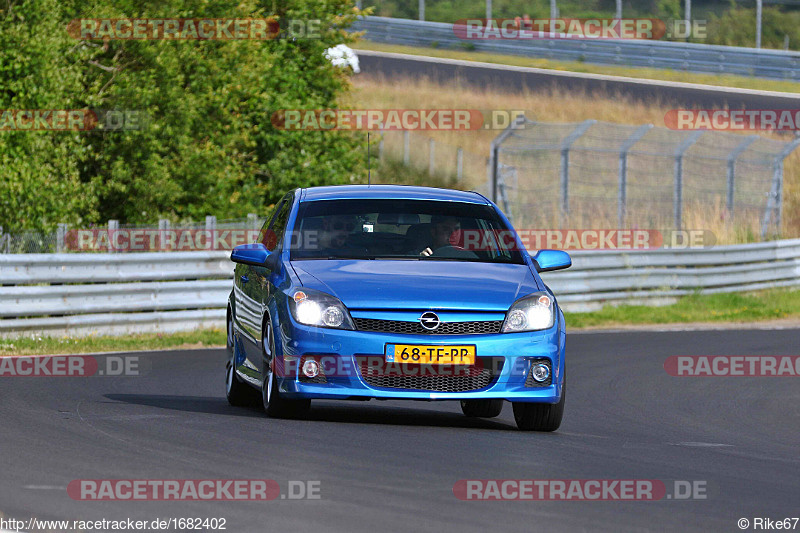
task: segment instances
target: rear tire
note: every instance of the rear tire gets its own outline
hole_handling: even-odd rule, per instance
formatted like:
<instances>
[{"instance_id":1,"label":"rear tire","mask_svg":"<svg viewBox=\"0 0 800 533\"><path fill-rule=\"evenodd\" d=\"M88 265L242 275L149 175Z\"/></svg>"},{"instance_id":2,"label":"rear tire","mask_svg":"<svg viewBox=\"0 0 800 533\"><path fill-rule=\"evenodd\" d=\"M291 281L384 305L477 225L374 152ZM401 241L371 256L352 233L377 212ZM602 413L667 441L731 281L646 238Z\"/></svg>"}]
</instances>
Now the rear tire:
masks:
<instances>
[{"instance_id":1,"label":"rear tire","mask_svg":"<svg viewBox=\"0 0 800 533\"><path fill-rule=\"evenodd\" d=\"M282 397L278 388L277 377L274 371L274 362L275 352L274 335L268 318L262 334L262 344L263 364L264 368L261 391L262 402L264 410L269 417L278 418L299 418L305 416L310 409L311 399L289 399Z\"/></svg>"},{"instance_id":2,"label":"rear tire","mask_svg":"<svg viewBox=\"0 0 800 533\"><path fill-rule=\"evenodd\" d=\"M504 400L500 399L479 399L475 400L461 400L460 404L463 414L468 417L491 418L499 416L502 411Z\"/></svg>"},{"instance_id":3,"label":"rear tire","mask_svg":"<svg viewBox=\"0 0 800 533\"><path fill-rule=\"evenodd\" d=\"M229 311L227 321L227 348L229 355L226 367L226 397L230 405L238 407L250 406L253 405L256 394L254 389L240 380L235 370L235 335L233 329L232 317Z\"/></svg>"},{"instance_id":4,"label":"rear tire","mask_svg":"<svg viewBox=\"0 0 800 533\"><path fill-rule=\"evenodd\" d=\"M514 417L519 430L526 431L534 431L551 432L557 430L561 424L564 410L566 390L566 378L563 383L561 397L558 403L554 404L513 402L513 407Z\"/></svg>"}]
</instances>

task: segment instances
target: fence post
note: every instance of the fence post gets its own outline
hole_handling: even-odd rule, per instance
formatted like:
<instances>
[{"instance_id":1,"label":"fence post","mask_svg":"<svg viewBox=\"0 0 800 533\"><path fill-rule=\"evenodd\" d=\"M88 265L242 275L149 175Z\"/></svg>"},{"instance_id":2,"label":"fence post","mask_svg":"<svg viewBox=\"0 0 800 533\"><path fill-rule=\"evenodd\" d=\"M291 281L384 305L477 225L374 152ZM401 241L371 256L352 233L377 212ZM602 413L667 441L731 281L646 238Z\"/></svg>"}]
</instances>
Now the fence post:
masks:
<instances>
[{"instance_id":1,"label":"fence post","mask_svg":"<svg viewBox=\"0 0 800 533\"><path fill-rule=\"evenodd\" d=\"M65 244L67 228L67 224L60 223L57 225L56 236L56 252L59 253L63 252L65 248Z\"/></svg>"},{"instance_id":2,"label":"fence post","mask_svg":"<svg viewBox=\"0 0 800 533\"><path fill-rule=\"evenodd\" d=\"M403 135L404 152L403 159L404 165L407 166L409 165L410 151L410 133L408 130L404 130Z\"/></svg>"},{"instance_id":3,"label":"fence post","mask_svg":"<svg viewBox=\"0 0 800 533\"><path fill-rule=\"evenodd\" d=\"M636 129L630 137L624 141L620 148L619 163L618 205L618 228L623 228L627 209L627 159L628 153L635 143L639 141L648 131L655 126L652 124L645 124Z\"/></svg>"},{"instance_id":4,"label":"fence post","mask_svg":"<svg viewBox=\"0 0 800 533\"><path fill-rule=\"evenodd\" d=\"M561 147L560 182L561 198L561 207L562 215L569 214L569 152L571 145L585 133L591 126L597 122L596 120L586 120L578 125L562 142Z\"/></svg>"},{"instance_id":5,"label":"fence post","mask_svg":"<svg viewBox=\"0 0 800 533\"><path fill-rule=\"evenodd\" d=\"M786 143L785 147L777 154L773 162L773 182L765 210L764 218L762 224L761 238L765 239L771 216L771 212L775 211L775 218L776 230L779 236L781 228L782 213L783 193L783 162L786 157L800 145L800 137L796 137L793 141Z\"/></svg>"},{"instance_id":6,"label":"fence post","mask_svg":"<svg viewBox=\"0 0 800 533\"><path fill-rule=\"evenodd\" d=\"M170 221L167 219L159 219L158 224L158 251L165 251L165 243L168 232L170 228Z\"/></svg>"},{"instance_id":7,"label":"fence post","mask_svg":"<svg viewBox=\"0 0 800 533\"><path fill-rule=\"evenodd\" d=\"M256 231L260 230L259 224L258 215L254 213L249 213L247 216L247 225L248 229L256 230Z\"/></svg>"},{"instance_id":8,"label":"fence post","mask_svg":"<svg viewBox=\"0 0 800 533\"><path fill-rule=\"evenodd\" d=\"M748 137L733 149L727 160L727 207L729 214L731 224L733 220L735 197L734 199L735 185L735 167L737 158L755 141L760 137L757 135L753 135Z\"/></svg>"},{"instance_id":9,"label":"fence post","mask_svg":"<svg viewBox=\"0 0 800 533\"><path fill-rule=\"evenodd\" d=\"M501 163L498 175L498 189L503 207L503 212L513 224L513 217L507 192L508 188L506 181L506 170L510 168L510 173L514 175L516 174L516 168L507 166Z\"/></svg>"},{"instance_id":10,"label":"fence post","mask_svg":"<svg viewBox=\"0 0 800 533\"><path fill-rule=\"evenodd\" d=\"M463 181L463 149L458 146L456 156L457 162L456 160L457 172L457 179L459 183Z\"/></svg>"},{"instance_id":11,"label":"fence post","mask_svg":"<svg viewBox=\"0 0 800 533\"><path fill-rule=\"evenodd\" d=\"M490 183L491 188L490 195L491 200L496 204L497 200L499 169L499 151L501 146L505 141L509 137L513 134L514 130L523 126L527 120L524 115L518 115L512 123L493 140L491 144L489 161Z\"/></svg>"},{"instance_id":12,"label":"fence post","mask_svg":"<svg viewBox=\"0 0 800 533\"><path fill-rule=\"evenodd\" d=\"M119 227L119 220L110 219L107 224L108 232L108 251L113 254L116 250L113 243Z\"/></svg>"},{"instance_id":13,"label":"fence post","mask_svg":"<svg viewBox=\"0 0 800 533\"><path fill-rule=\"evenodd\" d=\"M435 163L435 142L433 138L429 138L429 167L428 172L431 177L434 173Z\"/></svg>"},{"instance_id":14,"label":"fence post","mask_svg":"<svg viewBox=\"0 0 800 533\"><path fill-rule=\"evenodd\" d=\"M683 172L683 157L685 153L697 140L704 132L704 130L699 130L692 133L685 139L681 143L676 149L674 155L675 159L674 172L674 197L673 204L675 230L682 230L682 220Z\"/></svg>"},{"instance_id":15,"label":"fence post","mask_svg":"<svg viewBox=\"0 0 800 533\"><path fill-rule=\"evenodd\" d=\"M5 243L5 236L3 232L3 226L0 226L0 249L1 251L4 247ZM4 253L8 253L7 251Z\"/></svg>"}]
</instances>

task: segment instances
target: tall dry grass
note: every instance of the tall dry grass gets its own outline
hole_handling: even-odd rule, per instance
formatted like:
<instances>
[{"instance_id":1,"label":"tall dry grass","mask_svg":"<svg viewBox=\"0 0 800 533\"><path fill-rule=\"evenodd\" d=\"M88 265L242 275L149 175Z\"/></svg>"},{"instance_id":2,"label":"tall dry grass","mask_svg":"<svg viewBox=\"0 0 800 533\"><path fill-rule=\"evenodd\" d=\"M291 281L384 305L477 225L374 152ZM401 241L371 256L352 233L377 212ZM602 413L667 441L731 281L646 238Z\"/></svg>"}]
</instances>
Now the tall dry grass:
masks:
<instances>
[{"instance_id":1,"label":"tall dry grass","mask_svg":"<svg viewBox=\"0 0 800 533\"><path fill-rule=\"evenodd\" d=\"M362 76L353 77L354 90L344 104L352 107L366 109L438 109L523 110L528 118L541 122L570 123L592 119L614 123L633 125L649 123L663 127L665 113L675 106L661 102L657 97L647 103L618 95L610 98L604 95L588 94L565 94L553 91L540 91L507 92L480 90L457 83L441 84L425 78L388 81L381 76ZM753 217L748 221L732 220L724 204L724 198L720 197L698 206L687 200L684 207L684 227L710 230L716 235L718 244L749 242L760 238L760 227ZM786 159L784 167L784 201L781 237L786 238L800 237L800 148ZM484 156L488 156L491 142L499 132L492 130L478 130L469 132L439 131L416 133L415 138L424 135L451 147L462 147L467 153L476 154L470 161L482 161ZM611 213L588 214L584 212L573 222L572 227L616 227L616 222ZM465 182L461 184L464 188L478 187L484 183L486 174L484 168L465 170ZM427 151L419 149L410 151L412 159L417 168L427 168ZM791 139L784 134L760 133L764 137L785 141ZM662 227L668 227L672 221L664 220ZM396 143L391 152L397 153Z\"/></svg>"}]
</instances>

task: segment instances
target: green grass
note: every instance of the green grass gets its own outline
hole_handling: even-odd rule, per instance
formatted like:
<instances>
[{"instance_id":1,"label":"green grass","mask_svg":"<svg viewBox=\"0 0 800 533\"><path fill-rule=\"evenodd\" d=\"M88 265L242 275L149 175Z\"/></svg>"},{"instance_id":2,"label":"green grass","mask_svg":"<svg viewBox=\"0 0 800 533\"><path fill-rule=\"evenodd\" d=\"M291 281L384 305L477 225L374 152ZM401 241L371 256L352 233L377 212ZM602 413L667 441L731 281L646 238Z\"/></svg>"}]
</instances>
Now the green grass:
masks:
<instances>
[{"instance_id":1,"label":"green grass","mask_svg":"<svg viewBox=\"0 0 800 533\"><path fill-rule=\"evenodd\" d=\"M800 91L800 83L788 81L767 80L758 78L730 75L700 74L664 69L637 67L611 66L595 65L582 62L556 61L546 59L480 52L435 48L428 48L370 42L362 39L352 46L356 49L369 50L473 61L574 72L609 75L730 87L795 93Z\"/></svg>"},{"instance_id":2,"label":"green grass","mask_svg":"<svg viewBox=\"0 0 800 533\"><path fill-rule=\"evenodd\" d=\"M750 293L736 293L705 295L692 295L681 298L676 304L660 307L637 306L625 305L615 307L607 306L598 311L586 313L564 313L568 329L628 325L710 322L754 322L767 320L800 318L800 290L774 289Z\"/></svg>"},{"instance_id":3,"label":"green grass","mask_svg":"<svg viewBox=\"0 0 800 533\"><path fill-rule=\"evenodd\" d=\"M226 335L223 330L215 329L201 329L193 331L165 334L141 334L121 336L55 337L38 336L13 339L0 339L0 355L27 355L91 353L111 351L125 351L224 347L226 342Z\"/></svg>"}]
</instances>

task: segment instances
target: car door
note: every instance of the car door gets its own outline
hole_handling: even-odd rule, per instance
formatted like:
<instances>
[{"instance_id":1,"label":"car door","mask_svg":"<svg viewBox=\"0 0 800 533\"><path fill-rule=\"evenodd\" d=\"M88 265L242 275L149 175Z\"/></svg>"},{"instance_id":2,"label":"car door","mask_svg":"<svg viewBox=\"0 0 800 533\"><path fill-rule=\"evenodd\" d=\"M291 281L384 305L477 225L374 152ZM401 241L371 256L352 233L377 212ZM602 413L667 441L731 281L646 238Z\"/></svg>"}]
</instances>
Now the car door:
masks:
<instances>
[{"instance_id":1,"label":"car door","mask_svg":"<svg viewBox=\"0 0 800 533\"><path fill-rule=\"evenodd\" d=\"M254 303L248 294L250 290L250 281L252 274L251 267L237 262L234 272L234 297L236 308L234 323L237 332L242 333L245 340L245 352L248 352L247 346L255 343L260 336L260 310ZM266 219L255 242L263 242L271 226L283 203L279 202ZM257 333L259 337L254 337Z\"/></svg>"},{"instance_id":2,"label":"car door","mask_svg":"<svg viewBox=\"0 0 800 533\"><path fill-rule=\"evenodd\" d=\"M255 311L252 315L248 314L249 321L246 326L249 335L255 341L248 346L247 359L261 373L262 365L261 345L263 341L262 322L263 314L274 288L270 281L272 273L268 266L261 266L247 266L246 276L247 282L243 280L243 298L248 308ZM293 193L289 193L281 200L275 215L266 229L259 234L259 241L272 253L281 253L283 241L289 216L293 202Z\"/></svg>"}]
</instances>

